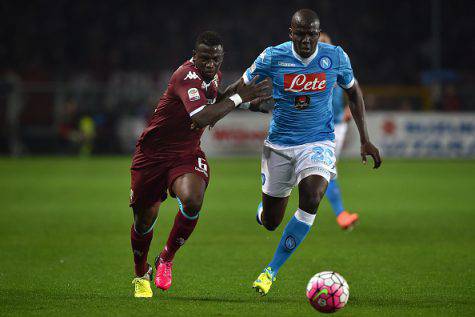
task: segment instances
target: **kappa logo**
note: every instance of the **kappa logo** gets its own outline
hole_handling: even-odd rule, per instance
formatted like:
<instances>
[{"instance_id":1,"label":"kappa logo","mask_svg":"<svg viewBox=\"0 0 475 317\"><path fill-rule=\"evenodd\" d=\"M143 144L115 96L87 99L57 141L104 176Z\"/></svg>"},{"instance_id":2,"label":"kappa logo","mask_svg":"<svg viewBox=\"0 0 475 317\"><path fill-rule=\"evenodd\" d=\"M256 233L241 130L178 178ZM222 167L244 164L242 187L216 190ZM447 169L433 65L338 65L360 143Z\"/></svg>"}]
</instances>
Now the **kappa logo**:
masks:
<instances>
[{"instance_id":1,"label":"kappa logo","mask_svg":"<svg viewBox=\"0 0 475 317\"><path fill-rule=\"evenodd\" d=\"M200 99L200 95L197 88L190 88L188 91L188 96L190 101L195 101Z\"/></svg>"},{"instance_id":2,"label":"kappa logo","mask_svg":"<svg viewBox=\"0 0 475 317\"><path fill-rule=\"evenodd\" d=\"M296 64L293 63L281 62L279 60L278 64L279 66L284 67L296 67Z\"/></svg>"},{"instance_id":3,"label":"kappa logo","mask_svg":"<svg viewBox=\"0 0 475 317\"><path fill-rule=\"evenodd\" d=\"M184 80L191 79L189 80L200 79L200 78L195 72L189 71L187 75L185 76Z\"/></svg>"}]
</instances>

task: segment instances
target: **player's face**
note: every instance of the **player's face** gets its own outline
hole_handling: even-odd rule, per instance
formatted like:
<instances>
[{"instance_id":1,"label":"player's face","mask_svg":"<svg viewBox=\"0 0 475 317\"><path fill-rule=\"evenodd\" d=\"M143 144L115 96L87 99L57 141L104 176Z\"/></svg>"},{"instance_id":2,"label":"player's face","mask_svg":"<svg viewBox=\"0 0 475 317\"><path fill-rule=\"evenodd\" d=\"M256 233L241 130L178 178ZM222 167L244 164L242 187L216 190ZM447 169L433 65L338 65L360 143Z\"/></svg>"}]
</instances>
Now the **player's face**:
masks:
<instances>
[{"instance_id":1,"label":"player's face","mask_svg":"<svg viewBox=\"0 0 475 317\"><path fill-rule=\"evenodd\" d=\"M194 62L196 66L200 71L206 80L212 80L219 70L223 61L224 54L223 49L221 45L209 46L204 44L200 44L196 49L193 54Z\"/></svg>"},{"instance_id":2,"label":"player's face","mask_svg":"<svg viewBox=\"0 0 475 317\"><path fill-rule=\"evenodd\" d=\"M303 24L297 23L292 25L290 29L290 38L294 45L295 50L300 57L306 58L311 56L315 52L319 37L320 33L319 26L319 22L315 21L309 24Z\"/></svg>"}]
</instances>

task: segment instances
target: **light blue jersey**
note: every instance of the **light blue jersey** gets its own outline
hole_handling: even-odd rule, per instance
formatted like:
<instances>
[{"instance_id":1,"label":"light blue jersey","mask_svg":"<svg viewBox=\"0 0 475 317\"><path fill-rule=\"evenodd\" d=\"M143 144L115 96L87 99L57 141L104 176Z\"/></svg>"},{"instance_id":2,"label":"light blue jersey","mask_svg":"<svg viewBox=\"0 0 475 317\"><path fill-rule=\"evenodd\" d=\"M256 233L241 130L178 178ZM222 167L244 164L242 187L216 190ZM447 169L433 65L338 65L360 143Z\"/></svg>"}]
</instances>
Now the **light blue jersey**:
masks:
<instances>
[{"instance_id":1,"label":"light blue jersey","mask_svg":"<svg viewBox=\"0 0 475 317\"><path fill-rule=\"evenodd\" d=\"M293 44L289 41L274 47L267 47L244 74L243 78L246 83L252 80L258 74L262 80L267 76L273 80L273 97L275 101L275 106L267 140L274 144L286 146L292 146L321 141L334 140L334 127L332 107L332 99L335 83L346 89L352 87L355 81L349 58L341 47L323 43L318 43L315 53L307 59L299 57L293 48Z\"/></svg>"},{"instance_id":2,"label":"light blue jersey","mask_svg":"<svg viewBox=\"0 0 475 317\"><path fill-rule=\"evenodd\" d=\"M345 106L345 102L343 93L343 89L336 85L334 88L332 100L332 105L334 120L334 124L342 123L343 119Z\"/></svg>"}]
</instances>

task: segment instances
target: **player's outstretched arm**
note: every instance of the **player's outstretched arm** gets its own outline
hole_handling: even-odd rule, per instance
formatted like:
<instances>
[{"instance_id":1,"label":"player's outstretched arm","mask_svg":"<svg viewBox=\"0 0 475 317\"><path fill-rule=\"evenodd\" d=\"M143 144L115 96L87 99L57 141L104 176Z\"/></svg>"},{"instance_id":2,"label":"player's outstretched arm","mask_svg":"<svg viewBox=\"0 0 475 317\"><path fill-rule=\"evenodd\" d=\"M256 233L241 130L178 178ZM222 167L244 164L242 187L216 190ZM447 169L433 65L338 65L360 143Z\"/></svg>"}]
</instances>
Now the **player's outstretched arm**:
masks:
<instances>
[{"instance_id":1,"label":"player's outstretched arm","mask_svg":"<svg viewBox=\"0 0 475 317\"><path fill-rule=\"evenodd\" d=\"M235 89L236 93L218 103L207 105L200 111L191 117L193 124L192 128L203 128L209 125L213 125L227 114L233 110L243 102L261 102L271 98L268 81L264 81L257 83L258 75L248 84L246 86L241 79Z\"/></svg>"},{"instance_id":2,"label":"player's outstretched arm","mask_svg":"<svg viewBox=\"0 0 475 317\"><path fill-rule=\"evenodd\" d=\"M358 129L360 137L361 147L361 155L363 163L366 164L367 161L366 156L370 155L373 159L374 163L374 168L379 168L382 162L378 149L370 142L365 120L365 108L362 91L357 81L355 81L354 85L350 88L345 90L349 98L349 106L353 117Z\"/></svg>"},{"instance_id":3,"label":"player's outstretched arm","mask_svg":"<svg viewBox=\"0 0 475 317\"><path fill-rule=\"evenodd\" d=\"M237 92L237 88L241 81L241 79L238 79L233 83L226 87L227 88L223 91L218 91L217 103L218 102L220 102L229 97Z\"/></svg>"}]
</instances>

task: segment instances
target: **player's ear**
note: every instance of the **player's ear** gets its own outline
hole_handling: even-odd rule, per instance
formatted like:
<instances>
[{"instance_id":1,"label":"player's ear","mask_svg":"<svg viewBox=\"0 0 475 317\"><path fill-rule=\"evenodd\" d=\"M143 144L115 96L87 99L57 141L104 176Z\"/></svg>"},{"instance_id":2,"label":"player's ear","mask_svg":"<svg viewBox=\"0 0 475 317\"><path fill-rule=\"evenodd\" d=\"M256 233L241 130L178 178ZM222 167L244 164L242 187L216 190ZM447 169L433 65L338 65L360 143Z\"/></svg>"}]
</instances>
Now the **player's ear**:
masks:
<instances>
[{"instance_id":1,"label":"player's ear","mask_svg":"<svg viewBox=\"0 0 475 317\"><path fill-rule=\"evenodd\" d=\"M292 41L292 28L289 28L289 37Z\"/></svg>"},{"instance_id":2,"label":"player's ear","mask_svg":"<svg viewBox=\"0 0 475 317\"><path fill-rule=\"evenodd\" d=\"M192 52L192 56L194 59L196 55L196 51L194 48Z\"/></svg>"}]
</instances>

